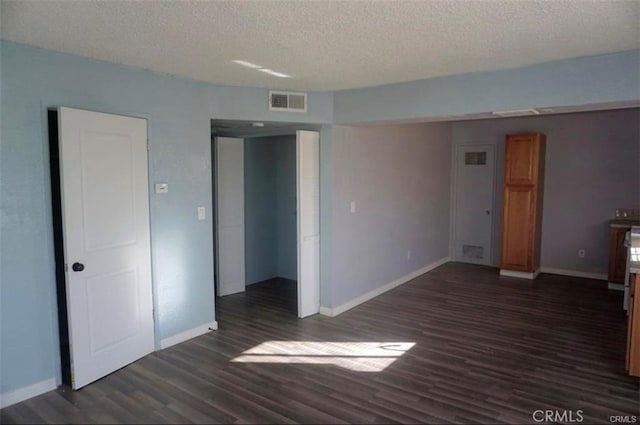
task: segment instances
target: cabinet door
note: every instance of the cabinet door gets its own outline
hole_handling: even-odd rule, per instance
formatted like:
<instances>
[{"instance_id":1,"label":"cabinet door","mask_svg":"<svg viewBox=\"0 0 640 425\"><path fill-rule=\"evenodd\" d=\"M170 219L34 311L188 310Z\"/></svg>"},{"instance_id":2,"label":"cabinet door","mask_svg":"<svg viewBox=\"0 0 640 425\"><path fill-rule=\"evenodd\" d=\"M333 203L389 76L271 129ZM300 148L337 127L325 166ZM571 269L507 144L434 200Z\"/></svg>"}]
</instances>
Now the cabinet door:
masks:
<instances>
[{"instance_id":1,"label":"cabinet door","mask_svg":"<svg viewBox=\"0 0 640 425\"><path fill-rule=\"evenodd\" d=\"M628 324L628 356L627 354L629 375L633 376L640 377L640 294L638 293L640 288L640 275L636 274L633 281L631 282L633 294L631 303L629 308L630 312Z\"/></svg>"},{"instance_id":2,"label":"cabinet door","mask_svg":"<svg viewBox=\"0 0 640 425\"><path fill-rule=\"evenodd\" d=\"M627 340L625 366L628 372L630 368L631 358L631 353L633 330L634 316L634 312L636 281L636 274L631 276L632 279L630 283L629 294L629 305L627 325Z\"/></svg>"},{"instance_id":3,"label":"cabinet door","mask_svg":"<svg viewBox=\"0 0 640 425\"><path fill-rule=\"evenodd\" d=\"M533 226L535 214L535 198L536 188L527 186L505 186L504 194L503 221L502 255L501 268L526 272L533 272Z\"/></svg>"},{"instance_id":4,"label":"cabinet door","mask_svg":"<svg viewBox=\"0 0 640 425\"><path fill-rule=\"evenodd\" d=\"M534 185L537 181L538 168L537 164L539 145L539 136L535 134L529 135L516 135L507 137L505 156L506 154L505 184L510 185Z\"/></svg>"},{"instance_id":5,"label":"cabinet door","mask_svg":"<svg viewBox=\"0 0 640 425\"><path fill-rule=\"evenodd\" d=\"M610 243L609 260L608 281L614 283L624 283L626 271L627 249L624 245L625 234L631 228L620 228L612 227L611 232Z\"/></svg>"}]
</instances>

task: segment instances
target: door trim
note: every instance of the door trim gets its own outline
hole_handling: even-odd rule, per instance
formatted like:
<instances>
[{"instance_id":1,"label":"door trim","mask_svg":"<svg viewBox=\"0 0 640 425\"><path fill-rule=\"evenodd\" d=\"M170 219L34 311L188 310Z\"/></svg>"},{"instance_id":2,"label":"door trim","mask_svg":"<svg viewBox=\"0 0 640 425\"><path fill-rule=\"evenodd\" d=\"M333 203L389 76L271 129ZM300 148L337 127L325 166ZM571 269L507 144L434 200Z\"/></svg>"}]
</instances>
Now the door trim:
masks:
<instances>
[{"instance_id":1,"label":"door trim","mask_svg":"<svg viewBox=\"0 0 640 425\"><path fill-rule=\"evenodd\" d=\"M496 226L496 208L497 162L496 148L497 144L493 142L488 142L468 143L458 144L452 150L451 183L451 198L450 227L449 256L452 261L463 261L456 254L456 216L458 209L457 165L458 156L461 150L467 148L479 148L486 147L492 151L493 157L492 194L492 199L491 203L492 209L490 246L488 264L494 266L499 266L495 262L495 248L496 244L494 238Z\"/></svg>"},{"instance_id":2,"label":"door trim","mask_svg":"<svg viewBox=\"0 0 640 425\"><path fill-rule=\"evenodd\" d=\"M214 193L214 204L213 209L216 217L214 225L214 229L216 236L213 241L215 249L214 255L216 258L219 254L217 238L219 237L220 229L218 216L217 187L218 159L216 151L216 160L212 164L212 173ZM300 302L299 296L300 290L300 261L299 256L301 244L300 245L299 228L300 215L297 211L296 226L296 238L297 268L297 285L298 295L296 299L299 310ZM319 197L322 189L321 184L321 132L317 130L296 130L295 134L296 138L299 131L311 131L318 134L318 152L317 156L318 178L318 183L320 187ZM296 209L298 204L299 166L298 144L296 139ZM219 261L214 261L214 271L216 290L216 296L220 296L217 286L219 281ZM321 282L318 278L317 288L318 298L318 313L320 308L320 300ZM213 152L217 150L215 139L225 136L217 136L212 139L211 145ZM320 205L321 201L319 199L317 214L320 221L321 206ZM315 238L320 241L321 238L321 221L319 224L319 233ZM318 251L318 256L321 257L321 251L322 243L320 242L320 247ZM320 269L320 257L317 265ZM241 137L233 137L241 139Z\"/></svg>"}]
</instances>

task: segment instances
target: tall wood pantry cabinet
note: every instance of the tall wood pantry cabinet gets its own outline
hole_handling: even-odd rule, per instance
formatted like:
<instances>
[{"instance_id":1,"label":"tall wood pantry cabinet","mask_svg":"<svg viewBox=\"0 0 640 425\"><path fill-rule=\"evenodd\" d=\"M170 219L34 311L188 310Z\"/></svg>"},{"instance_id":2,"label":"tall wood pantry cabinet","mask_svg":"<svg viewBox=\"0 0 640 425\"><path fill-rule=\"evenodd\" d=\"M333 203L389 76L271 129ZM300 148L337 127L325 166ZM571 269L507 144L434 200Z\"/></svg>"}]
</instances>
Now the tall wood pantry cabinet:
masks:
<instances>
[{"instance_id":1,"label":"tall wood pantry cabinet","mask_svg":"<svg viewBox=\"0 0 640 425\"><path fill-rule=\"evenodd\" d=\"M506 136L504 175L501 262L501 275L533 279L539 274L544 177L545 135L537 133L510 135Z\"/></svg>"}]
</instances>

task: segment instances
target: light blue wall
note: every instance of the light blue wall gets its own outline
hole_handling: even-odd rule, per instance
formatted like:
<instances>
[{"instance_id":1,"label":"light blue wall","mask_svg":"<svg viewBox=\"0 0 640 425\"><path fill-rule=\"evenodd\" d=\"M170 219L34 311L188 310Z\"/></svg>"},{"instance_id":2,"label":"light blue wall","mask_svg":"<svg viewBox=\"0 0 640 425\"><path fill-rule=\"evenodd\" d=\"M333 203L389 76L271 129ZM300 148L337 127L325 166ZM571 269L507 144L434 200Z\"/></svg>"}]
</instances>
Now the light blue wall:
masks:
<instances>
[{"instance_id":1,"label":"light blue wall","mask_svg":"<svg viewBox=\"0 0 640 425\"><path fill-rule=\"evenodd\" d=\"M247 138L244 142L244 154L245 162L244 166L245 182L245 268L246 284L251 284L272 278L277 276L277 251L276 247L277 235L277 178L278 144L270 142L269 138Z\"/></svg>"},{"instance_id":2,"label":"light blue wall","mask_svg":"<svg viewBox=\"0 0 640 425\"><path fill-rule=\"evenodd\" d=\"M150 143L149 162L150 183L165 181L171 185L168 196L150 195L154 299L157 314L156 333L157 341L213 320L210 118L317 123L323 124L321 132L321 304L331 308L441 256L442 252L428 248L442 237L439 233L424 233L412 238L405 229L383 227L385 208L377 203L367 214L376 213L353 228L345 203L359 193L383 192L380 203L395 200L388 181L380 181L381 187L364 180L347 180L392 165L403 171L415 158L395 158L393 163L381 151L393 156L397 145L418 149L410 140L418 136L390 137L370 145L362 141L378 138L375 128L346 130L331 124L429 118L517 108L630 101L640 99L640 53L636 51L568 60L511 70L460 75L379 87L328 93L309 93L307 114L267 111L267 89L217 86L2 41L1 50L0 209L0 394L61 374L59 363L45 112L47 106L67 106L148 118ZM447 199L440 189L443 167L447 168L446 146L438 142L421 147L434 150L413 152L428 163L429 174L424 176L429 192L411 191L429 206L409 204L421 217L431 217L439 227L449 226L441 214ZM405 242L417 243L419 255L408 265L398 256L393 264L371 260L387 249L395 254ZM205 222L196 221L196 206L205 206L209 214ZM364 249L376 255L359 264ZM424 129L426 140L441 137ZM399 180L392 180L398 191L404 190ZM360 233L369 226L371 233Z\"/></svg>"},{"instance_id":3,"label":"light blue wall","mask_svg":"<svg viewBox=\"0 0 640 425\"><path fill-rule=\"evenodd\" d=\"M297 218L296 214L297 206L296 181L296 136L283 136L277 138L277 220L277 276L288 279L297 280Z\"/></svg>"},{"instance_id":4,"label":"light blue wall","mask_svg":"<svg viewBox=\"0 0 640 425\"><path fill-rule=\"evenodd\" d=\"M481 72L442 77L403 83L341 91L334 93L334 123L352 123L457 116L493 111L508 110L536 107L571 106L615 102L636 101L640 99L640 50L550 62L521 68L488 72Z\"/></svg>"},{"instance_id":5,"label":"light blue wall","mask_svg":"<svg viewBox=\"0 0 640 425\"><path fill-rule=\"evenodd\" d=\"M347 127L335 126L332 131L332 237L330 241L322 240L323 245L330 244L331 266L329 307L337 307L410 273L429 265L448 256L449 240L451 136L449 124L426 124ZM350 213L350 201L356 202L356 213ZM407 250L412 250L411 258L407 258ZM323 304L327 300L323 294Z\"/></svg>"},{"instance_id":6,"label":"light blue wall","mask_svg":"<svg viewBox=\"0 0 640 425\"><path fill-rule=\"evenodd\" d=\"M210 140L210 119L218 118L320 123L332 121L332 93L310 93L308 99L309 114L268 113L266 89L222 87L2 41L1 45L2 107L1 115L0 176L0 394L53 377L60 378L60 366L57 327L48 153L45 110L50 106L65 106L148 118L150 146L149 159L150 182L169 182L169 194L160 196L150 193L154 302L157 316L156 341L214 320L212 219ZM205 206L208 213L206 221L196 221L197 206Z\"/></svg>"},{"instance_id":7,"label":"light blue wall","mask_svg":"<svg viewBox=\"0 0 640 425\"><path fill-rule=\"evenodd\" d=\"M210 86L215 88L215 96L212 97L213 101L212 109L213 117L221 119L263 121L281 121L299 123L331 123L333 119L333 92L312 92L308 93L307 113L291 112L269 112L268 107L268 97L269 89L248 87Z\"/></svg>"},{"instance_id":8,"label":"light blue wall","mask_svg":"<svg viewBox=\"0 0 640 425\"><path fill-rule=\"evenodd\" d=\"M250 284L276 277L297 280L297 232L296 209L296 158L295 135L252 138L245 139L245 247L246 283Z\"/></svg>"}]
</instances>

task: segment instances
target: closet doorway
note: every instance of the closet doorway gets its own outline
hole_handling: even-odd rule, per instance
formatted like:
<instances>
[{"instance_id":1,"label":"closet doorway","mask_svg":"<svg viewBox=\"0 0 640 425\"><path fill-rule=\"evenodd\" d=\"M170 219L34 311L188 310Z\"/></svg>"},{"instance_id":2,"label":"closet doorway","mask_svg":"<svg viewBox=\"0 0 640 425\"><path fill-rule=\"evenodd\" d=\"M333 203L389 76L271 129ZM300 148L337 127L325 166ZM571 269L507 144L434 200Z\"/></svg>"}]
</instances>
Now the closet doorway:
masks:
<instances>
[{"instance_id":1,"label":"closet doorway","mask_svg":"<svg viewBox=\"0 0 640 425\"><path fill-rule=\"evenodd\" d=\"M316 129L294 124L279 123L275 124L262 123L262 128L246 122L212 121L212 139L214 203L216 212L215 249L216 293L218 297L227 297L250 290L273 295L278 294L291 301L285 308L300 318L319 313L319 133Z\"/></svg>"}]
</instances>

